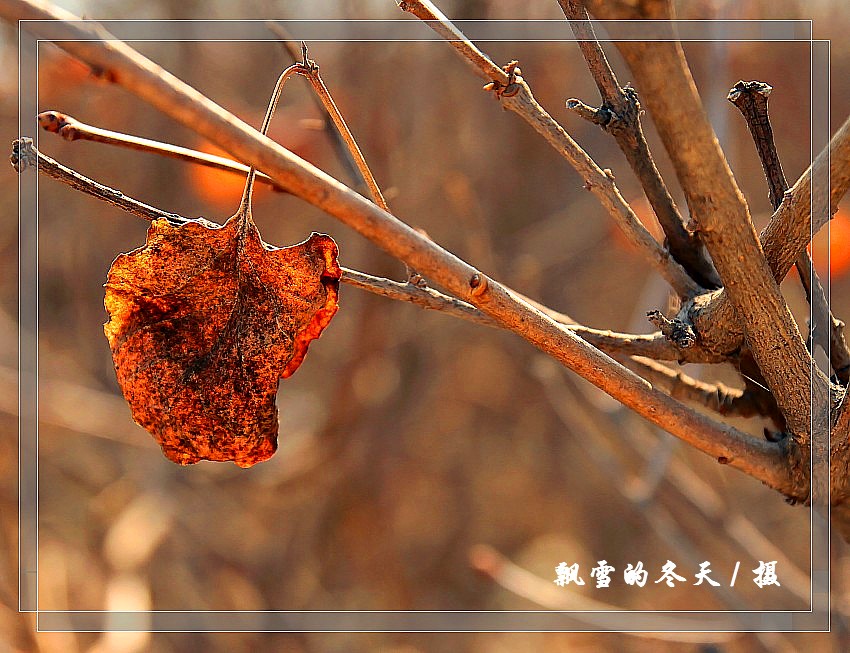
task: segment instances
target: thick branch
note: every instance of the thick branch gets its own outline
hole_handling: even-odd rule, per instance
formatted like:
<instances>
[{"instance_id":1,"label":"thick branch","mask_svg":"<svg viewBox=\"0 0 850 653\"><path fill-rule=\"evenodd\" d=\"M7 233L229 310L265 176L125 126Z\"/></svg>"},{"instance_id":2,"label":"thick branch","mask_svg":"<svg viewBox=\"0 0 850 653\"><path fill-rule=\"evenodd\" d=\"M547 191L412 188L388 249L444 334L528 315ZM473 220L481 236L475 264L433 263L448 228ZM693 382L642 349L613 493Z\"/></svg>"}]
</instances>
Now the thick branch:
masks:
<instances>
[{"instance_id":1,"label":"thick branch","mask_svg":"<svg viewBox=\"0 0 850 653\"><path fill-rule=\"evenodd\" d=\"M835 523L840 526L844 539L850 543L850 403L846 390L842 400L835 411L836 417L831 428L830 497L834 512L833 517ZM835 513L835 507L839 507L838 514Z\"/></svg>"},{"instance_id":2,"label":"thick branch","mask_svg":"<svg viewBox=\"0 0 850 653\"><path fill-rule=\"evenodd\" d=\"M785 195L780 206L761 235L764 251L776 278L781 279L787 274L800 252L805 250L813 234L818 232L838 210L838 204L850 187L850 116L831 139L829 144L817 157L810 168L806 170ZM812 176L824 180L828 168L829 185L818 183L812 196Z\"/></svg>"},{"instance_id":3,"label":"thick branch","mask_svg":"<svg viewBox=\"0 0 850 653\"><path fill-rule=\"evenodd\" d=\"M614 182L612 173L599 167L592 159L546 111L534 98L530 88L519 73L515 61L501 69L473 44L428 0L402 1L399 7L424 21L450 44L471 66L480 77L488 82L485 88L493 91L504 107L516 113L541 135L582 177L585 187L593 193L620 227L628 239L649 261L681 297L691 297L700 290L699 286L687 273L652 237L620 193Z\"/></svg>"},{"instance_id":4,"label":"thick branch","mask_svg":"<svg viewBox=\"0 0 850 653\"><path fill-rule=\"evenodd\" d=\"M820 230L837 210L839 202L850 186L850 118L848 118L809 168L785 194L781 204L760 236L765 257L777 282L783 280L801 251L805 251L812 234ZM743 335L726 292L721 291L697 298L690 312L690 316L699 335L701 347L720 354L733 352L741 347ZM828 187L821 183L817 184L812 197L812 177L823 179L827 170L831 181Z\"/></svg>"},{"instance_id":5,"label":"thick branch","mask_svg":"<svg viewBox=\"0 0 850 653\"><path fill-rule=\"evenodd\" d=\"M698 282L706 288L720 287L720 280L698 236L687 231L684 221L657 168L644 135L640 121L641 107L635 89L621 87L597 39L582 0L559 0L602 98L600 109L592 109L577 99L568 100L567 106L612 134L640 182L667 239L667 245L672 255L689 273Z\"/></svg>"},{"instance_id":6,"label":"thick branch","mask_svg":"<svg viewBox=\"0 0 850 653\"><path fill-rule=\"evenodd\" d=\"M767 179L770 200L774 210L779 208L788 186L776 147L768 109L768 99L773 87L758 81L747 82L739 81L729 92L728 98L744 116L752 136ZM830 356L831 365L837 376L845 385L850 377L850 354L843 333L844 323L836 319L830 311L826 295L808 252L804 249L798 256L795 264L812 310L812 322L810 326L811 347L817 344Z\"/></svg>"},{"instance_id":7,"label":"thick branch","mask_svg":"<svg viewBox=\"0 0 850 653\"><path fill-rule=\"evenodd\" d=\"M825 406L829 399L828 380L815 368L796 324L781 295L776 281L766 261L745 200L737 185L704 110L680 44L672 40L664 42L618 42L618 47L632 70L667 151L673 162L691 212L722 281L727 295L745 330L747 343L790 428L803 445L809 439L811 406ZM622 18L621 8L598 2L592 5L601 17ZM672 18L669 2L654 2L650 8L654 18ZM732 315L723 315L730 320L719 328L727 328L736 318Z\"/></svg>"},{"instance_id":8,"label":"thick branch","mask_svg":"<svg viewBox=\"0 0 850 653\"><path fill-rule=\"evenodd\" d=\"M64 22L50 24L53 39L61 31L56 43L88 64L107 72L107 76L173 118L224 148L242 161L265 172L296 195L339 219L392 255L412 266L458 297L464 299L650 421L710 455L719 458L793 497L805 492L804 481L792 472L788 452L780 445L755 439L733 428L692 412L522 300L488 277L317 168L284 149L120 41L103 39L103 31L91 31L91 24ZM22 0L6 0L0 4L0 16L13 22L21 18L76 20L71 14ZM40 34L40 22L27 22L26 28Z\"/></svg>"}]
</instances>

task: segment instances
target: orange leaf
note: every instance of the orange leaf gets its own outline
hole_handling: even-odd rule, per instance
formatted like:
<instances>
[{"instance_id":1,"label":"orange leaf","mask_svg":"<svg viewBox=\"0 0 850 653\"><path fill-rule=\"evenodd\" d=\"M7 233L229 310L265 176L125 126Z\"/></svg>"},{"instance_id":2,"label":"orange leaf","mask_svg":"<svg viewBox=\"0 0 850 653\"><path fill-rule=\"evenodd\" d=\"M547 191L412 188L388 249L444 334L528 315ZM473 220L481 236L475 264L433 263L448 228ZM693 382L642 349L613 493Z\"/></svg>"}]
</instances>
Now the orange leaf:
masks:
<instances>
[{"instance_id":1,"label":"orange leaf","mask_svg":"<svg viewBox=\"0 0 850 653\"><path fill-rule=\"evenodd\" d=\"M145 246L116 258L109 272L104 303L110 319L103 327L111 348L119 385L131 408L134 419L154 436L169 459L184 466L201 460L232 461L244 468L269 458L277 448L278 421L275 400L279 379L292 375L301 363L310 342L319 336L336 312L340 273L335 242L328 236L314 233L304 242L284 249L263 244L250 215L237 215L220 227L204 220L192 220L178 227L165 219L155 220L149 229Z\"/></svg>"}]
</instances>

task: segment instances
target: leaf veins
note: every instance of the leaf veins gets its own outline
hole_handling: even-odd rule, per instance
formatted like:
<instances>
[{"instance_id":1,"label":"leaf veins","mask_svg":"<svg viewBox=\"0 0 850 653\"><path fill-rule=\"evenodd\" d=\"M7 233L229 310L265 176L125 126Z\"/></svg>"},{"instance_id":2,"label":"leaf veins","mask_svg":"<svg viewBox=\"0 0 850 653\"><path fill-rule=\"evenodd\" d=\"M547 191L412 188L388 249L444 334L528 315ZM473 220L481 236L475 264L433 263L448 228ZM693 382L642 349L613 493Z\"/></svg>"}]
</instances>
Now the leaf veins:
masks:
<instances>
[{"instance_id":1,"label":"leaf veins","mask_svg":"<svg viewBox=\"0 0 850 653\"><path fill-rule=\"evenodd\" d=\"M245 468L269 458L277 448L278 423L275 399L279 380L293 374L304 358L310 342L319 336L336 312L340 269L337 263L337 246L329 236L314 233L303 243L280 249L264 244L250 216L237 214L221 227L200 219L177 226L162 218L151 223L145 246L116 258L107 276L105 304L110 320L103 327L112 351L118 382L137 422L151 433L171 460L184 466L202 460L231 461Z\"/></svg>"}]
</instances>

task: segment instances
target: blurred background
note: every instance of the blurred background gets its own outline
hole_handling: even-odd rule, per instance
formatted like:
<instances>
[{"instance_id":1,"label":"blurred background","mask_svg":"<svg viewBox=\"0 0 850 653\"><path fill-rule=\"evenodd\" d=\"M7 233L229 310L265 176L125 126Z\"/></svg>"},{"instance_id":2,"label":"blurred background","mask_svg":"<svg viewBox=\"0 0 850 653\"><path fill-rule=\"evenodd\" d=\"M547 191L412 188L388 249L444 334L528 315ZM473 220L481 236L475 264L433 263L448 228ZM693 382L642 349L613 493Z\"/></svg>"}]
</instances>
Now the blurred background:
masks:
<instances>
[{"instance_id":1,"label":"blurred background","mask_svg":"<svg viewBox=\"0 0 850 653\"><path fill-rule=\"evenodd\" d=\"M808 516L759 483L680 444L513 336L342 286L339 313L300 368L280 389L280 449L272 459L249 470L212 462L181 468L164 459L152 437L134 424L116 383L103 325L103 283L114 256L144 243L146 223L44 178L40 183L40 293L39 608L46 610L393 610L526 610L540 607L658 609L804 609L808 604ZM310 50L396 214L502 282L593 327L650 333L645 311L668 306L666 288L624 239L573 170L515 115L504 112L445 43L314 43ZM16 612L17 178L8 165L0 176L0 506L4 564L0 572L0 651L90 652L271 651L730 651L848 650L845 617L850 580L850 551L837 540L833 549L834 635L739 634L678 643L616 634L298 634L34 634L34 621ZM771 112L786 175L794 181L809 163L809 49L806 43L690 43L685 49L709 114L760 229L771 215L761 168L742 119L724 96L739 78L772 83ZM242 178L93 143L72 143L41 133L40 149L94 179L168 211L222 221L236 210ZM564 110L568 96L597 104L598 93L574 43L496 43L483 48L498 64L517 58L537 98L600 164L613 170L622 191L653 233L661 233L613 138ZM277 75L291 61L277 43L139 43L144 53L245 120L258 125ZM121 89L101 81L50 45L40 50L39 109L57 109L89 124L209 151L216 149ZM392 2L283 2L59 1L76 14L96 18L406 18ZM682 0L676 3L679 18L812 18L816 38L832 38L832 129L850 113L850 21L844 2ZM254 217L266 241L283 246L322 230L338 240L343 265L401 280L404 268L348 229L297 199L262 188L256 199ZM340 179L351 182L316 120L321 117L302 79L287 84L270 136ZM556 2L457 0L440 4L450 18L563 18ZM850 317L850 205L832 223L831 263L833 311ZM16 34L0 24L0 131L6 144L16 137ZM707 559L721 588L654 585L668 558L690 579ZM749 571L761 560L778 559L781 588L757 589ZM586 586L561 590L552 583L558 562L580 563ZM682 210L686 206L650 120L644 121L657 161ZM623 567L638 560L650 571L650 582L640 590L620 582ZM789 275L782 290L802 325L807 311L796 275ZM588 572L603 558L617 569L611 588L596 590ZM690 375L737 384L733 370L688 365ZM824 276L830 245L822 233L813 245ZM606 50L623 84L631 76L610 44ZM761 435L762 422L738 420L735 425ZM734 590L727 581L737 560L743 570Z\"/></svg>"}]
</instances>

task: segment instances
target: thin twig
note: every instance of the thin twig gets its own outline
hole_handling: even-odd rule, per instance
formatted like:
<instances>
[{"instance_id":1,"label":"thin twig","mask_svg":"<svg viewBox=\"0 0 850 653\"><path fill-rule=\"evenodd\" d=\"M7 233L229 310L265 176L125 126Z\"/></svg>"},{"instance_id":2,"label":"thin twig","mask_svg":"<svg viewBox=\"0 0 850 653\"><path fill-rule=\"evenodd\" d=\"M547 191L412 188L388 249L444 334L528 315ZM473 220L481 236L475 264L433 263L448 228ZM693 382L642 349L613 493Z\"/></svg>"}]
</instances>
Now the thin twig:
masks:
<instances>
[{"instance_id":1,"label":"thin twig","mask_svg":"<svg viewBox=\"0 0 850 653\"><path fill-rule=\"evenodd\" d=\"M37 167L41 173L63 182L75 189L92 196L132 214L149 221L161 218L165 218L177 224L184 222L186 218L153 207L125 195L120 191L94 181L59 163L38 151L34 146L31 138L25 137L14 142L10 161L18 172L22 172L29 167Z\"/></svg>"},{"instance_id":2,"label":"thin twig","mask_svg":"<svg viewBox=\"0 0 850 653\"><path fill-rule=\"evenodd\" d=\"M366 181L354 160L353 156L340 133L335 127L332 118L319 97L314 94L311 96L317 107L322 113L324 117L323 123L325 132L333 144L337 157L344 166L354 188L364 193L368 192ZM302 54L300 42L296 42L280 23L273 21L267 21L266 25L270 31L281 39L281 45L293 63L297 63L301 60Z\"/></svg>"},{"instance_id":3,"label":"thin twig","mask_svg":"<svg viewBox=\"0 0 850 653\"><path fill-rule=\"evenodd\" d=\"M726 416L748 417L769 415L769 409L752 394L739 389L729 387L721 383L707 383L691 377L681 371L673 369L654 360L642 357L624 358L619 360L658 387L663 387L672 397L694 402Z\"/></svg>"},{"instance_id":4,"label":"thin twig","mask_svg":"<svg viewBox=\"0 0 850 653\"><path fill-rule=\"evenodd\" d=\"M389 207L355 139L320 75L318 63L307 58L307 46L302 41L302 55L304 62L304 74L307 78L333 124L346 147L367 187L374 202L383 210L389 212ZM405 262L406 279L418 285L425 285L425 279L420 275Z\"/></svg>"},{"instance_id":5,"label":"thin twig","mask_svg":"<svg viewBox=\"0 0 850 653\"><path fill-rule=\"evenodd\" d=\"M393 256L411 265L450 293L470 303L645 418L707 454L721 459L788 495L799 496L807 491L807 477L798 473L797 453L777 444L758 440L732 427L699 414L660 391L541 312L515 296L498 283L349 188L266 137L119 40L104 39L103 31L45 3L25 0L5 0L0 3L0 17L15 22L24 17L23 28L40 35L49 21L53 43L87 63L158 109L218 145L243 162L264 171L296 195L349 226Z\"/></svg>"},{"instance_id":6,"label":"thin twig","mask_svg":"<svg viewBox=\"0 0 850 653\"><path fill-rule=\"evenodd\" d=\"M231 159L174 145L91 126L61 112L50 110L38 114L38 122L46 131L58 134L68 141L84 140L123 147L139 151L147 152L194 163L236 174L243 177L248 173L250 167ZM281 186L262 173L257 172L257 179L279 191L286 192Z\"/></svg>"},{"instance_id":7,"label":"thin twig","mask_svg":"<svg viewBox=\"0 0 850 653\"><path fill-rule=\"evenodd\" d=\"M720 280L698 235L687 232L683 219L656 165L644 135L641 123L641 108L637 91L630 87L621 87L598 41L582 0L558 0L567 18L601 96L601 107L595 109L576 99L569 99L566 106L612 135L638 178L666 236L668 248L673 256L697 282L707 288L720 287Z\"/></svg>"},{"instance_id":8,"label":"thin twig","mask_svg":"<svg viewBox=\"0 0 850 653\"><path fill-rule=\"evenodd\" d=\"M602 170L593 160L569 135L563 128L534 98L530 88L523 78L515 61L501 68L469 41L465 36L434 4L427 0L401 1L400 7L423 21L450 44L472 67L481 78L488 82L484 89L492 90L504 107L516 113L541 135L582 177L585 187L593 193L620 227L627 238L644 256L681 297L689 297L699 292L701 288L674 259L657 243L619 192L610 170Z\"/></svg>"},{"instance_id":9,"label":"thin twig","mask_svg":"<svg viewBox=\"0 0 850 653\"><path fill-rule=\"evenodd\" d=\"M768 99L773 87L765 83L757 81L739 81L729 92L728 99L743 115L753 139L767 180L770 200L774 210L778 209L788 188L786 179L776 147L769 115ZM812 310L812 321L810 329L811 348L816 342L830 357L830 363L837 377L846 385L850 377L850 353L843 334L844 323L834 317L829 307L825 292L808 252L804 249L799 254L795 264Z\"/></svg>"},{"instance_id":10,"label":"thin twig","mask_svg":"<svg viewBox=\"0 0 850 653\"><path fill-rule=\"evenodd\" d=\"M308 59L306 45L302 44L304 61L300 73L307 78L343 140L359 171L366 183L374 202L385 211L389 211L388 205L357 143L322 79L319 72L319 67L315 61Z\"/></svg>"}]
</instances>

